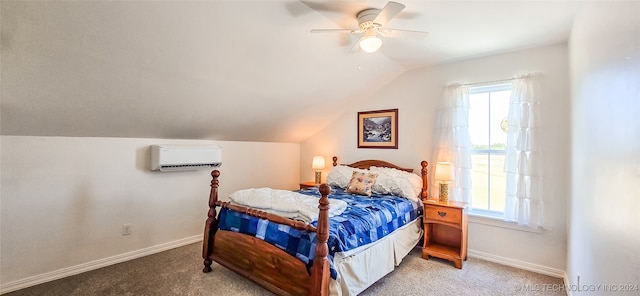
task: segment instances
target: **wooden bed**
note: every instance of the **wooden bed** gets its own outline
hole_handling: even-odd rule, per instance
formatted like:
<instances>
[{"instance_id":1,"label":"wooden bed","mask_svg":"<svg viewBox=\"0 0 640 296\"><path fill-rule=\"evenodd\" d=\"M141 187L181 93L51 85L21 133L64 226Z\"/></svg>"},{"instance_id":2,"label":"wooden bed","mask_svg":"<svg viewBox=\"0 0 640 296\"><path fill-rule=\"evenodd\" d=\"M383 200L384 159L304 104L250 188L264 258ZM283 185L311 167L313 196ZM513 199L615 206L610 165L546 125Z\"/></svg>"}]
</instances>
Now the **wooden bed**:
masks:
<instances>
[{"instance_id":1,"label":"wooden bed","mask_svg":"<svg viewBox=\"0 0 640 296\"><path fill-rule=\"evenodd\" d=\"M242 206L234 205L218 200L218 192L220 171L214 170L211 174L212 178L209 205L208 217L205 223L203 245L204 273L211 272L211 266L214 261L251 280L278 295L329 295L329 282L330 282L327 239L329 235L328 196L331 190L328 185L322 184L319 189L321 196L319 200L319 212L317 228L310 224ZM314 261L310 275L303 262L282 250L260 239L245 234L218 229L217 207L221 207L289 226L298 229L316 233L317 242ZM346 165L354 168L367 169L372 166L392 168L413 173L413 169L403 168L387 162L378 160L365 160ZM427 170L428 163L422 160L421 165L422 189L420 194L421 200L427 198L428 181ZM333 157L333 166L337 166L337 157Z\"/></svg>"}]
</instances>

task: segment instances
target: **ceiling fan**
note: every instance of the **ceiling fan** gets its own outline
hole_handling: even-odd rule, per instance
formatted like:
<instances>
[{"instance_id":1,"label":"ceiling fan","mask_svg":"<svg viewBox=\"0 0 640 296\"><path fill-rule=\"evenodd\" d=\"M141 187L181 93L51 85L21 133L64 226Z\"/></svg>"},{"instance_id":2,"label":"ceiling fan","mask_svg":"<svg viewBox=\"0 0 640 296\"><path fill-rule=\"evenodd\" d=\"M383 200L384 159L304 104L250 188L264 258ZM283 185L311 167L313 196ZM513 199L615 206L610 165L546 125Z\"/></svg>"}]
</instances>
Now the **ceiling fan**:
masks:
<instances>
[{"instance_id":1,"label":"ceiling fan","mask_svg":"<svg viewBox=\"0 0 640 296\"><path fill-rule=\"evenodd\" d=\"M406 33L420 37L425 37L429 32L396 29L386 28L385 26L389 21L403 10L407 6L397 2L389 1L382 10L374 8L369 8L359 11L356 16L359 25L357 29L312 29L311 33L348 33L356 35L360 35L364 34L357 43L364 52L371 53L375 52L382 46L382 40L378 36L387 37L396 37L397 33Z\"/></svg>"}]
</instances>

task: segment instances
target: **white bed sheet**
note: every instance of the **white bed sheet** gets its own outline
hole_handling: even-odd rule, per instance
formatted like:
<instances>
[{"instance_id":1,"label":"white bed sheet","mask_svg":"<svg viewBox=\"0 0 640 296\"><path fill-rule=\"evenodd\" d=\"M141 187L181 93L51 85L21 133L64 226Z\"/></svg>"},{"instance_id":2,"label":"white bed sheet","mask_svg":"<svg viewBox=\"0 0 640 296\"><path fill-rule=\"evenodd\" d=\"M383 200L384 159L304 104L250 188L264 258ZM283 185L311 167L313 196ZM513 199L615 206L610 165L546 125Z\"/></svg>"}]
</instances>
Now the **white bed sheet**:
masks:
<instances>
[{"instance_id":1,"label":"white bed sheet","mask_svg":"<svg viewBox=\"0 0 640 296\"><path fill-rule=\"evenodd\" d=\"M330 295L343 296L357 295L377 281L392 271L399 265L404 257L415 247L423 233L421 222L423 220L419 218L412 222L398 229L391 234L378 241L347 252L336 253L334 257L334 265L339 275L340 281L332 279L330 282Z\"/></svg>"}]
</instances>

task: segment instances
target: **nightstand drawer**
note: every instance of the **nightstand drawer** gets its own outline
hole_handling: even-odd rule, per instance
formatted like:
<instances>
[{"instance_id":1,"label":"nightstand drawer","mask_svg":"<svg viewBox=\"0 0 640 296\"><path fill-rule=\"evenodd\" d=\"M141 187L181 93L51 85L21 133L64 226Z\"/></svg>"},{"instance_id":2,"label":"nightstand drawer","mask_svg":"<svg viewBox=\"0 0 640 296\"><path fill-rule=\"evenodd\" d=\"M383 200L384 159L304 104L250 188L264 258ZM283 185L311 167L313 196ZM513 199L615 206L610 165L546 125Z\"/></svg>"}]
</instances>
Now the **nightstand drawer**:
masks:
<instances>
[{"instance_id":1,"label":"nightstand drawer","mask_svg":"<svg viewBox=\"0 0 640 296\"><path fill-rule=\"evenodd\" d=\"M425 208L425 219L427 219L445 222L445 223L460 224L461 222L462 212L459 208L454 208L434 206L430 206Z\"/></svg>"}]
</instances>

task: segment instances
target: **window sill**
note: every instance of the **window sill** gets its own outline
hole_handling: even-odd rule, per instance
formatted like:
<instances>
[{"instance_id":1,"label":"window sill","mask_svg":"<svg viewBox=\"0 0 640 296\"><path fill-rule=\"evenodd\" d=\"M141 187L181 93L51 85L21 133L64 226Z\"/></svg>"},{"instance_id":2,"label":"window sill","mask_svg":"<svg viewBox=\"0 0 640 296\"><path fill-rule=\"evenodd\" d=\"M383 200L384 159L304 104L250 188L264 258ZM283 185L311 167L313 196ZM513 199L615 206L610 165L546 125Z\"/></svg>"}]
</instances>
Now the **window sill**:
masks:
<instances>
[{"instance_id":1,"label":"window sill","mask_svg":"<svg viewBox=\"0 0 640 296\"><path fill-rule=\"evenodd\" d=\"M469 219L469 223L480 224L509 229L517 230L527 232L538 233L542 233L542 228L538 227L532 228L525 226L521 226L514 222L505 221L500 218L494 216L484 215L478 213L474 213L468 212Z\"/></svg>"}]
</instances>

